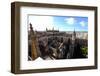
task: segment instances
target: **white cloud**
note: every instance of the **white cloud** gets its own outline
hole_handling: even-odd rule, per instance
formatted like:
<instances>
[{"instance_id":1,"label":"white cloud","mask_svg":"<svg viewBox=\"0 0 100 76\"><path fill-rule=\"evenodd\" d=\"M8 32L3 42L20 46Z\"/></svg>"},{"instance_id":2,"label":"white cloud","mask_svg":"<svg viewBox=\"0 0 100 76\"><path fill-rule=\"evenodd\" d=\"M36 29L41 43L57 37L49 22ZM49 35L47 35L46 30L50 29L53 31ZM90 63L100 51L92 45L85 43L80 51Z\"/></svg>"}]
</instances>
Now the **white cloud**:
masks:
<instances>
[{"instance_id":1,"label":"white cloud","mask_svg":"<svg viewBox=\"0 0 100 76\"><path fill-rule=\"evenodd\" d=\"M34 29L35 30L40 31L44 31L46 28L51 29L54 27L53 21L54 23L53 17L49 16L29 16L29 23L31 23Z\"/></svg>"},{"instance_id":2,"label":"white cloud","mask_svg":"<svg viewBox=\"0 0 100 76\"><path fill-rule=\"evenodd\" d=\"M85 27L86 26L86 22L82 21L79 23L82 27Z\"/></svg>"},{"instance_id":3,"label":"white cloud","mask_svg":"<svg viewBox=\"0 0 100 76\"><path fill-rule=\"evenodd\" d=\"M70 18L66 18L65 20L67 24L72 25L77 21L73 18L71 16Z\"/></svg>"}]
</instances>

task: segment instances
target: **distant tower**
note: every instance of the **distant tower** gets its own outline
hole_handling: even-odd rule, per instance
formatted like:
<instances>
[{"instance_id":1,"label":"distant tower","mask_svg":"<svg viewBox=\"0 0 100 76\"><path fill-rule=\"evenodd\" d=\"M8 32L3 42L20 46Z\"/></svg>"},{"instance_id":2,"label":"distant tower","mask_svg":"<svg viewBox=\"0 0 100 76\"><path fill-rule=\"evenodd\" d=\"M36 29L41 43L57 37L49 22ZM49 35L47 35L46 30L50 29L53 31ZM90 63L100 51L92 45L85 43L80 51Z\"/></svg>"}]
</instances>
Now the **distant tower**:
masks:
<instances>
[{"instance_id":1,"label":"distant tower","mask_svg":"<svg viewBox=\"0 0 100 76\"><path fill-rule=\"evenodd\" d=\"M58 30L59 32L59 27Z\"/></svg>"},{"instance_id":2,"label":"distant tower","mask_svg":"<svg viewBox=\"0 0 100 76\"><path fill-rule=\"evenodd\" d=\"M48 31L47 27L46 30L47 31Z\"/></svg>"},{"instance_id":3,"label":"distant tower","mask_svg":"<svg viewBox=\"0 0 100 76\"><path fill-rule=\"evenodd\" d=\"M54 27L52 29L54 32Z\"/></svg>"},{"instance_id":4,"label":"distant tower","mask_svg":"<svg viewBox=\"0 0 100 76\"><path fill-rule=\"evenodd\" d=\"M38 56L37 47L36 49L37 44L36 33L35 35L31 22L30 25L30 32L29 36L30 34L29 38L30 36L29 41L32 41L30 42L31 44L31 54L32 60L35 60Z\"/></svg>"},{"instance_id":5,"label":"distant tower","mask_svg":"<svg viewBox=\"0 0 100 76\"><path fill-rule=\"evenodd\" d=\"M72 35L72 41L75 41L76 37L76 33L74 28L74 31Z\"/></svg>"},{"instance_id":6,"label":"distant tower","mask_svg":"<svg viewBox=\"0 0 100 76\"><path fill-rule=\"evenodd\" d=\"M52 28L53 34L53 40L54 38L54 27Z\"/></svg>"},{"instance_id":7,"label":"distant tower","mask_svg":"<svg viewBox=\"0 0 100 76\"><path fill-rule=\"evenodd\" d=\"M31 22L30 25L30 30L33 31L33 28Z\"/></svg>"},{"instance_id":8,"label":"distant tower","mask_svg":"<svg viewBox=\"0 0 100 76\"><path fill-rule=\"evenodd\" d=\"M76 35L75 28L74 31L72 34L72 39L70 47L70 53L69 58L73 58L73 56L75 49L75 45Z\"/></svg>"}]
</instances>

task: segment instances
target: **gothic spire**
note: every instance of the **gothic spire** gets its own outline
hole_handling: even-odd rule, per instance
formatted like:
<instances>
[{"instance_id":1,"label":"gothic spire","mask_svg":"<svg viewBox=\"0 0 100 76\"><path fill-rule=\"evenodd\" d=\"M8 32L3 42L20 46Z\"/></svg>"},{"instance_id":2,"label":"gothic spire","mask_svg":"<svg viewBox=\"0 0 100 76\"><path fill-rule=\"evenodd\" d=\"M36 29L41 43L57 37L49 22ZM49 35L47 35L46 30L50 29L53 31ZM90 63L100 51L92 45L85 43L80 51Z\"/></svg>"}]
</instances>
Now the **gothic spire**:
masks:
<instances>
[{"instance_id":1,"label":"gothic spire","mask_svg":"<svg viewBox=\"0 0 100 76\"><path fill-rule=\"evenodd\" d=\"M33 31L33 28L31 22L30 25L30 30Z\"/></svg>"}]
</instances>

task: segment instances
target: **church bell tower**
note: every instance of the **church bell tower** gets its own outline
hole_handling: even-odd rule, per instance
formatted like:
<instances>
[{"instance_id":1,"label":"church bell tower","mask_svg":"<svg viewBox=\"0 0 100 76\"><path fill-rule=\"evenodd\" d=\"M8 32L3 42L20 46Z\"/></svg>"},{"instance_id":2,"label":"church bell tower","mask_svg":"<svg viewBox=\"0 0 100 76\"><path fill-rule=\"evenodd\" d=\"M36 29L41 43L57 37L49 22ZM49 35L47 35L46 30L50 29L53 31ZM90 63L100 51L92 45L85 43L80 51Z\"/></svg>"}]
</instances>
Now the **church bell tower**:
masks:
<instances>
[{"instance_id":1,"label":"church bell tower","mask_svg":"<svg viewBox=\"0 0 100 76\"><path fill-rule=\"evenodd\" d=\"M76 37L76 33L74 28L74 32L72 34L72 41L75 41Z\"/></svg>"}]
</instances>

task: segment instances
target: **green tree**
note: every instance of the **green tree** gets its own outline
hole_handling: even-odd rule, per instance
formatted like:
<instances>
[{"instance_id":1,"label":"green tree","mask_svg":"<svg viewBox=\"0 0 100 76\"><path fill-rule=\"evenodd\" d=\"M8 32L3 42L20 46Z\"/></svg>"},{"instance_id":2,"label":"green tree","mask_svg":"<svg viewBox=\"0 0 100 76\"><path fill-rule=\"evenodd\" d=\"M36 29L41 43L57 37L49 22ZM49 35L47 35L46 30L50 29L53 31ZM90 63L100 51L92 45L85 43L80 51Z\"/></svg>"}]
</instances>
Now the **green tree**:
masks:
<instances>
[{"instance_id":1,"label":"green tree","mask_svg":"<svg viewBox=\"0 0 100 76\"><path fill-rule=\"evenodd\" d=\"M88 48L86 47L81 47L82 53L85 57L86 56L88 55Z\"/></svg>"}]
</instances>

